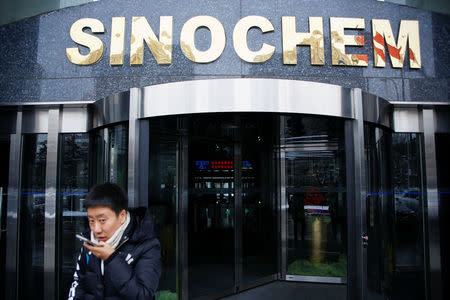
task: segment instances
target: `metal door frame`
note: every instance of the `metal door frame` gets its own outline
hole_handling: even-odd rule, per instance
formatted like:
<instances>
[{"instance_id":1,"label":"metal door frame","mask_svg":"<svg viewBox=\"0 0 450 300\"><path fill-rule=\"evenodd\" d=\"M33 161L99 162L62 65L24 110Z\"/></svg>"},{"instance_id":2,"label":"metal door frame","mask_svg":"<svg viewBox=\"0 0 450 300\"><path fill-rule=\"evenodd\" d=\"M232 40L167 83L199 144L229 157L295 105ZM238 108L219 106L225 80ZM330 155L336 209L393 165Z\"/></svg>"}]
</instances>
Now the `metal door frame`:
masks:
<instances>
[{"instance_id":1,"label":"metal door frame","mask_svg":"<svg viewBox=\"0 0 450 300\"><path fill-rule=\"evenodd\" d=\"M427 265L431 278L438 278L440 273L438 223L435 159L434 133L440 130L441 121L435 113L441 107L449 107L449 103L413 102L387 102L380 98L363 92L359 89L350 89L328 84L290 80L238 78L234 79L214 79L180 82L137 88L96 101L50 102L1 104L16 113L11 125L10 163L8 192L6 285L14 288L6 290L7 299L15 299L18 287L17 274L18 217L19 213L21 138L23 133L48 133L52 148L47 154L47 170L51 176L46 181L46 225L45 246L46 251L45 266L46 278L55 278L56 266L50 254L54 254L56 241L54 236L55 218L55 193L57 152L53 150L57 142L59 133L78 133L124 121L130 121L129 134L129 167L128 180L133 182L145 176L145 171L136 161L142 158L143 138L142 119L158 116L230 112L255 112L288 113L345 118L345 132L347 179L348 233L349 258L347 283L349 298L365 299L365 252L360 243L365 224L364 203L365 192L363 143L364 139L363 126L365 122L392 128L397 132L424 132L425 146L428 215L426 216L429 242L427 252ZM281 184L279 193L280 201L279 209L281 234L279 238L280 258L280 279L286 279L286 188ZM187 195L182 187L188 184L181 179L186 176L180 176L180 189L178 214L180 230L179 241L180 249L185 249L187 242L185 234ZM179 256L181 299L187 299L187 257L180 251ZM130 203L136 204L141 196L145 196L146 186L131 184ZM429 280L433 296L438 296L442 288L439 280ZM54 299L55 288L49 279L46 288L46 299ZM187 137L182 137L180 144L180 158L185 154ZM181 159L180 169L185 169L185 160ZM284 167L281 163L279 173L281 180ZM283 153L279 152L280 161L283 161ZM35 110L41 113L28 113Z\"/></svg>"}]
</instances>

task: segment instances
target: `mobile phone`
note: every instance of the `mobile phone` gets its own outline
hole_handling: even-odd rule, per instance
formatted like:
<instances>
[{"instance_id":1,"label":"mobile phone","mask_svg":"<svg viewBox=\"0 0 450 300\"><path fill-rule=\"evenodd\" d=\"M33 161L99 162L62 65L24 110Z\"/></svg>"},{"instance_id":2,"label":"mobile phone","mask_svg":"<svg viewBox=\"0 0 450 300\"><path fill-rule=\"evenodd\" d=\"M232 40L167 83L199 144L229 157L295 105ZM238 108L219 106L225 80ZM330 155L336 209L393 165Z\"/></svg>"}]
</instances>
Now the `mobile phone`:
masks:
<instances>
[{"instance_id":1,"label":"mobile phone","mask_svg":"<svg viewBox=\"0 0 450 300\"><path fill-rule=\"evenodd\" d=\"M98 246L98 244L83 236L79 234L76 234L76 236L80 241L88 243L90 245L94 246Z\"/></svg>"}]
</instances>

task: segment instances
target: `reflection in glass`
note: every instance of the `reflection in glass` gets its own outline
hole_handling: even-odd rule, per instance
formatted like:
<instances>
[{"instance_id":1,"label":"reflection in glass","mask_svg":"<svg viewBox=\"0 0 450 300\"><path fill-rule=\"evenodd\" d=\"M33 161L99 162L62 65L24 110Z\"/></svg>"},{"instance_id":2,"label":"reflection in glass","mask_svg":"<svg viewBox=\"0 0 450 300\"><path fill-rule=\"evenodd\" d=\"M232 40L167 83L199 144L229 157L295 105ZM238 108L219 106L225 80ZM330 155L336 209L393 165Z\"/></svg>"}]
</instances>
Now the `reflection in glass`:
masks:
<instances>
[{"instance_id":1,"label":"reflection in glass","mask_svg":"<svg viewBox=\"0 0 450 300\"><path fill-rule=\"evenodd\" d=\"M47 145L47 134L35 134L31 135L23 135L22 142L22 163L20 193L19 254L19 282L27 288L19 289L18 299L43 299L44 295L43 287L44 283L44 246L45 202L45 181L46 167Z\"/></svg>"},{"instance_id":2,"label":"reflection in glass","mask_svg":"<svg viewBox=\"0 0 450 300\"><path fill-rule=\"evenodd\" d=\"M261 114L256 117L247 117L242 119L241 129L242 161L241 174L243 213L242 241L243 253L242 261L243 281L244 285L260 280L265 277L277 273L277 220L276 216L277 206L276 198L277 192L276 151L279 134L275 131L278 118Z\"/></svg>"},{"instance_id":3,"label":"reflection in glass","mask_svg":"<svg viewBox=\"0 0 450 300\"><path fill-rule=\"evenodd\" d=\"M343 121L329 118L315 118L295 116L287 116L284 120L285 135L282 147L285 152L286 176L286 194L288 205L288 216L287 275L338 277L347 277L347 249L345 159L343 129Z\"/></svg>"},{"instance_id":4,"label":"reflection in glass","mask_svg":"<svg viewBox=\"0 0 450 300\"><path fill-rule=\"evenodd\" d=\"M9 171L10 147L10 140L9 135L4 135L0 134L0 164L1 168L0 173L0 236L0 291L0 295L4 294L5 273L6 257L6 230L7 204L7 194Z\"/></svg>"},{"instance_id":5,"label":"reflection in glass","mask_svg":"<svg viewBox=\"0 0 450 300\"><path fill-rule=\"evenodd\" d=\"M60 134L59 159L59 167L57 197L58 223L58 260L59 271L58 269L59 285L59 299L67 299L68 292L73 279L74 267L81 244L75 237L75 234L84 232L88 227L85 209L83 207L83 203L89 188L89 135L86 133L82 134Z\"/></svg>"},{"instance_id":6,"label":"reflection in glass","mask_svg":"<svg viewBox=\"0 0 450 300\"><path fill-rule=\"evenodd\" d=\"M200 127L192 125L193 133L189 142L189 191L188 195L189 209L189 250L188 254L189 266L189 288L190 298L194 298L224 293L224 291L232 289L234 284L234 185L233 146L216 137L210 135L208 140L203 137L196 137L195 129ZM193 124L197 120L192 120Z\"/></svg>"},{"instance_id":7,"label":"reflection in glass","mask_svg":"<svg viewBox=\"0 0 450 300\"><path fill-rule=\"evenodd\" d=\"M367 217L367 226L369 241L367 252L368 292L369 299L425 299L425 284L423 222L423 209L424 201L422 171L422 142L421 135L412 133L399 134L389 134L381 129L365 125L365 142L367 165L367 181L368 191L366 199Z\"/></svg>"},{"instance_id":8,"label":"reflection in glass","mask_svg":"<svg viewBox=\"0 0 450 300\"><path fill-rule=\"evenodd\" d=\"M394 282L393 297L390 299L425 299L424 239L423 238L423 208L424 200L422 176L421 146L422 147L421 135L412 133L410 134L393 134L392 137L392 179L394 187L395 201L395 253Z\"/></svg>"},{"instance_id":9,"label":"reflection in glass","mask_svg":"<svg viewBox=\"0 0 450 300\"><path fill-rule=\"evenodd\" d=\"M107 182L112 182L117 184L122 187L126 192L127 188L128 142L128 124L120 124L113 127L106 128L95 131L92 135L93 152L91 158L93 167L92 184Z\"/></svg>"},{"instance_id":10,"label":"reflection in glass","mask_svg":"<svg viewBox=\"0 0 450 300\"><path fill-rule=\"evenodd\" d=\"M443 286L448 288L443 288L443 295L442 299L449 299L450 297L450 272L447 271L450 269L450 239L448 238L450 234L450 157L447 152L450 148L450 133L436 133L436 159L438 184L439 202L439 219L441 262L441 266L443 281Z\"/></svg>"},{"instance_id":11,"label":"reflection in glass","mask_svg":"<svg viewBox=\"0 0 450 300\"><path fill-rule=\"evenodd\" d=\"M367 251L367 275L368 299L385 299L391 294L393 281L394 265L394 205L391 181L390 176L391 175L389 162L390 135L381 129L371 126L365 125L364 130L365 143L366 175L368 193L366 197L366 209L367 233L369 240Z\"/></svg>"},{"instance_id":12,"label":"reflection in glass","mask_svg":"<svg viewBox=\"0 0 450 300\"><path fill-rule=\"evenodd\" d=\"M149 197L148 206L150 211L153 216L155 224L155 231L161 244L162 264L163 268L156 299L178 299L178 274L177 270L178 266L177 261L178 238L177 225L178 189L178 169L177 158L178 150L177 137L175 134L161 131L160 123L161 119L157 120L150 120L149 149ZM166 127L165 130L172 129Z\"/></svg>"}]
</instances>

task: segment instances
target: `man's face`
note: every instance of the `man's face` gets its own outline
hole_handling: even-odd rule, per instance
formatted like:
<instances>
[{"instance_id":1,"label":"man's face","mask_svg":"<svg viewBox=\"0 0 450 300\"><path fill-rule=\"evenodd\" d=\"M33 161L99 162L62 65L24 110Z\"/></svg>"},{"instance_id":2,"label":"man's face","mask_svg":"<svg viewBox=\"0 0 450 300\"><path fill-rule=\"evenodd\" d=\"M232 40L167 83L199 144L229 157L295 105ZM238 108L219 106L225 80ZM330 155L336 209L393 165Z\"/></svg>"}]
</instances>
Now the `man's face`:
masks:
<instances>
[{"instance_id":1,"label":"man's face","mask_svg":"<svg viewBox=\"0 0 450 300\"><path fill-rule=\"evenodd\" d=\"M124 223L126 215L126 211L124 210L121 211L117 217L116 213L112 209L106 206L99 206L97 207L91 207L87 209L88 218L89 224L91 230L94 234L96 238L100 241L106 242L116 231L120 226Z\"/></svg>"}]
</instances>

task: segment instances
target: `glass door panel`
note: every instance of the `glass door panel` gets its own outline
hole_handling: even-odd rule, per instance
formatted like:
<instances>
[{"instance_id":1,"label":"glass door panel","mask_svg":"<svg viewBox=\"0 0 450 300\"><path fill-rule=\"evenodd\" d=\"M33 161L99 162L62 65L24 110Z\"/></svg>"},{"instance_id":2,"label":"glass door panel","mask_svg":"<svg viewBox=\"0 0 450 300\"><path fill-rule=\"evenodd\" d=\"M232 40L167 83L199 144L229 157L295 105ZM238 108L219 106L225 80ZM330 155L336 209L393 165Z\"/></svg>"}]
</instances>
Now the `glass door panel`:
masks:
<instances>
[{"instance_id":1,"label":"glass door panel","mask_svg":"<svg viewBox=\"0 0 450 300\"><path fill-rule=\"evenodd\" d=\"M336 282L345 282L347 274L346 180L343 128L343 122L337 119L288 116L284 118L285 138L283 146L285 152L286 172L286 194L288 209L287 226L288 230L287 245L287 271L288 279L307 280L304 276L337 277Z\"/></svg>"},{"instance_id":2,"label":"glass door panel","mask_svg":"<svg viewBox=\"0 0 450 300\"><path fill-rule=\"evenodd\" d=\"M92 170L92 183L94 184L106 182L112 182L118 184L122 189L127 190L127 181L128 175L127 171L128 161L128 124L120 124L115 126L101 129L93 132L91 137L92 141L93 149L91 158L93 167Z\"/></svg>"},{"instance_id":3,"label":"glass door panel","mask_svg":"<svg viewBox=\"0 0 450 300\"><path fill-rule=\"evenodd\" d=\"M58 240L58 263L59 299L67 299L70 287L73 280L74 265L76 264L77 256L81 247L81 243L75 238L75 234L84 232L88 227L86 212L82 205L89 189L89 133L83 133L81 134L60 134L58 173L57 208L58 214L58 228L57 232Z\"/></svg>"},{"instance_id":4,"label":"glass door panel","mask_svg":"<svg viewBox=\"0 0 450 300\"><path fill-rule=\"evenodd\" d=\"M424 216L424 199L422 169L422 135L414 133L392 134L392 179L394 195L394 206L395 210L394 215L394 259L393 290L391 299L408 299L413 300L426 299L426 288L424 258L424 228L423 224Z\"/></svg>"},{"instance_id":5,"label":"glass door panel","mask_svg":"<svg viewBox=\"0 0 450 300\"><path fill-rule=\"evenodd\" d=\"M178 231L177 227L178 187L178 137L174 131L176 128L173 124L174 118L166 118L164 119L150 120L149 142L149 173L148 184L149 188L148 203L149 210L154 219L155 231L159 240L161 245L162 261L162 273L156 295L156 299L179 299L178 280Z\"/></svg>"},{"instance_id":6,"label":"glass door panel","mask_svg":"<svg viewBox=\"0 0 450 300\"><path fill-rule=\"evenodd\" d=\"M189 243L188 259L189 271L189 295L191 299L202 297L213 298L234 292L235 278L235 252L234 233L235 227L234 204L234 178L235 174L233 144L234 120L230 118L200 118L190 118L189 134L188 201L188 215L189 223L188 227Z\"/></svg>"},{"instance_id":7,"label":"glass door panel","mask_svg":"<svg viewBox=\"0 0 450 300\"><path fill-rule=\"evenodd\" d=\"M47 145L47 134L29 134L23 135L22 142L22 147L20 197L19 240L19 281L23 287L19 289L18 299L43 299L44 295L44 233L45 211L45 189Z\"/></svg>"},{"instance_id":8,"label":"glass door panel","mask_svg":"<svg viewBox=\"0 0 450 300\"><path fill-rule=\"evenodd\" d=\"M443 280L443 299L449 299L450 297L450 272L447 271L450 269L450 239L448 238L450 234L450 157L447 150L450 149L450 133L436 133L436 154L437 176L438 184L439 206L439 220L440 240L441 262L441 269Z\"/></svg>"},{"instance_id":9,"label":"glass door panel","mask_svg":"<svg viewBox=\"0 0 450 300\"><path fill-rule=\"evenodd\" d=\"M266 280L273 280L274 274L278 273L277 247L278 243L277 234L277 163L276 142L278 135L276 131L276 118L269 116L261 116L257 118L246 117L242 119L241 143L242 159L241 173L243 221L242 234L242 286L246 286Z\"/></svg>"},{"instance_id":10,"label":"glass door panel","mask_svg":"<svg viewBox=\"0 0 450 300\"><path fill-rule=\"evenodd\" d=\"M6 257L6 223L7 209L6 205L7 201L7 192L9 172L10 148L10 140L9 135L0 135L0 164L1 168L0 175L0 286L1 294L4 294L4 290Z\"/></svg>"},{"instance_id":11,"label":"glass door panel","mask_svg":"<svg viewBox=\"0 0 450 300\"><path fill-rule=\"evenodd\" d=\"M368 240L367 253L367 291L368 299L390 299L392 295L394 268L394 208L393 194L390 176L391 174L389 163L388 143L390 143L390 138L388 134L381 129L369 125L365 125L364 129L367 190L366 203L366 224Z\"/></svg>"}]
</instances>

